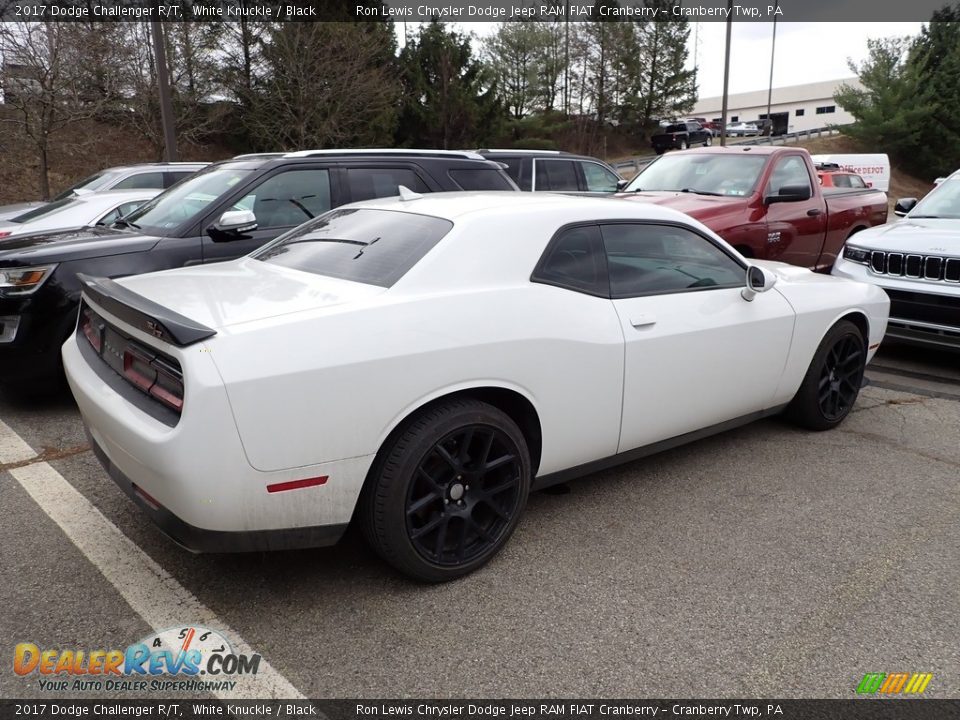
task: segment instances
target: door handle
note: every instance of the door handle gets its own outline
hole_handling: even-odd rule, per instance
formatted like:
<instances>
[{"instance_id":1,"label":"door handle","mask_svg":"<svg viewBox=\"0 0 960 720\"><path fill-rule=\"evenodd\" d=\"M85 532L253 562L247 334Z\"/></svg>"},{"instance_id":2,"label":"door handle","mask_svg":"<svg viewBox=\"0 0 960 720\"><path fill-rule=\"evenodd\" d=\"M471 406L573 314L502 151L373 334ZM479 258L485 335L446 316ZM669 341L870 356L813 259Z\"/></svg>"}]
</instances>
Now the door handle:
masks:
<instances>
[{"instance_id":1,"label":"door handle","mask_svg":"<svg viewBox=\"0 0 960 720\"><path fill-rule=\"evenodd\" d=\"M654 325L656 322L656 317L651 314L643 314L632 317L630 321L632 326L636 328L648 327Z\"/></svg>"},{"instance_id":2,"label":"door handle","mask_svg":"<svg viewBox=\"0 0 960 720\"><path fill-rule=\"evenodd\" d=\"M820 216L818 215L822 214L822 210L817 208L813 208L808 210L806 214L811 217Z\"/></svg>"}]
</instances>

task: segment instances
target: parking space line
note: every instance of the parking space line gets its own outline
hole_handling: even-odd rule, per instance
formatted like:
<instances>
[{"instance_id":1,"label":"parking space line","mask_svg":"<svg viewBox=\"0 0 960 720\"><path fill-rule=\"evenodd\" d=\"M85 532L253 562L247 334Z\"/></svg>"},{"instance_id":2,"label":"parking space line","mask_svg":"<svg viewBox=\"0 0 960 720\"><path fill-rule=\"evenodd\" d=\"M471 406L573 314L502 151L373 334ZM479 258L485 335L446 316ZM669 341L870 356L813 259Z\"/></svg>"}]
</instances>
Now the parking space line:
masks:
<instances>
[{"instance_id":1,"label":"parking space line","mask_svg":"<svg viewBox=\"0 0 960 720\"><path fill-rule=\"evenodd\" d=\"M198 625L221 631L227 638L236 654L251 654L256 651L157 563L127 537L47 462L42 461L9 469L9 473L121 595L135 612L155 631L186 625ZM303 695L262 657L257 674L238 677L233 689L212 692L221 699L304 699ZM0 466L19 463L38 456L12 429L0 420Z\"/></svg>"}]
</instances>

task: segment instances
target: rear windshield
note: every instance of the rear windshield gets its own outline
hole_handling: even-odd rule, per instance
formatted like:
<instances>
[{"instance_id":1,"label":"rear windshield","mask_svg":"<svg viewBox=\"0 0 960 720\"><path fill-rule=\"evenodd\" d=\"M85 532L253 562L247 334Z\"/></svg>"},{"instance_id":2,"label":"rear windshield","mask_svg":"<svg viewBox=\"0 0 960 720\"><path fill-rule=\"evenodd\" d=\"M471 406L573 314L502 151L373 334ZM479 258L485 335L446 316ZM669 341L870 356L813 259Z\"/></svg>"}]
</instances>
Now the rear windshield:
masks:
<instances>
[{"instance_id":1,"label":"rear windshield","mask_svg":"<svg viewBox=\"0 0 960 720\"><path fill-rule=\"evenodd\" d=\"M252 255L256 259L320 275L389 288L408 271L449 232L453 225L450 221L434 217L394 211L366 209L338 209L327 213L292 230Z\"/></svg>"},{"instance_id":2,"label":"rear windshield","mask_svg":"<svg viewBox=\"0 0 960 720\"><path fill-rule=\"evenodd\" d=\"M673 124L675 125L670 125L665 128L665 132L667 133L686 132L688 127L684 124Z\"/></svg>"},{"instance_id":3,"label":"rear windshield","mask_svg":"<svg viewBox=\"0 0 960 720\"><path fill-rule=\"evenodd\" d=\"M54 197L52 201L56 201L72 197L76 189L84 189L92 192L101 189L107 185L115 173L100 172L84 179L76 183Z\"/></svg>"},{"instance_id":4,"label":"rear windshield","mask_svg":"<svg viewBox=\"0 0 960 720\"><path fill-rule=\"evenodd\" d=\"M450 169L449 174L450 178L462 189L468 191L472 190L476 191L495 190L511 191L515 189L499 170L494 168L471 168L469 169Z\"/></svg>"}]
</instances>

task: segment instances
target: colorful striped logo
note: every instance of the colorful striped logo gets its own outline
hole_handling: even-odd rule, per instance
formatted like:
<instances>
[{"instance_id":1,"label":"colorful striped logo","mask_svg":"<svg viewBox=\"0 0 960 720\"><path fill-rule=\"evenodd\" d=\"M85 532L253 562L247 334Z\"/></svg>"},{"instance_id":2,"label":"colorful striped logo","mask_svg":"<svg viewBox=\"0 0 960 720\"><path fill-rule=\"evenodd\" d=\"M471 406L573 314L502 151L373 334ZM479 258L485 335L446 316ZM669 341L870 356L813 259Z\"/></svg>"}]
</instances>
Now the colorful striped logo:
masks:
<instances>
[{"instance_id":1,"label":"colorful striped logo","mask_svg":"<svg viewBox=\"0 0 960 720\"><path fill-rule=\"evenodd\" d=\"M866 673L855 691L859 694L874 694L878 693L890 695L899 694L922 694L932 679L933 673Z\"/></svg>"}]
</instances>

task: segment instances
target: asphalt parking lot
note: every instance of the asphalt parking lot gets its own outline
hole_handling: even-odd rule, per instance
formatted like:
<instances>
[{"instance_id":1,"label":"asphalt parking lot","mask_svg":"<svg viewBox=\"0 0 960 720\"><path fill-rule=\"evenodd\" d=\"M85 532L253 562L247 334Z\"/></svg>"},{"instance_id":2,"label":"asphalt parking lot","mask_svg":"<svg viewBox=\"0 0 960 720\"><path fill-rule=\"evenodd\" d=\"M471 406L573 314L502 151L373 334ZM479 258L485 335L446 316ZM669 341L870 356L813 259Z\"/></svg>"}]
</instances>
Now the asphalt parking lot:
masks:
<instances>
[{"instance_id":1,"label":"asphalt parking lot","mask_svg":"<svg viewBox=\"0 0 960 720\"><path fill-rule=\"evenodd\" d=\"M331 549L237 556L192 556L167 541L114 486L87 448L76 409L68 395L30 402L0 395L0 419L11 429L0 434L1 635L0 697L57 697L39 688L36 675L18 678L10 669L14 643L29 641L48 648L122 648L166 622L226 627L269 663L273 693L298 692L307 697L850 697L865 672L932 672L928 697L960 697L960 356L890 346L879 354L854 413L837 432L805 433L772 419L571 483L568 493L534 494L520 527L504 552L483 571L439 587L412 584L378 561L354 533Z\"/></svg>"}]
</instances>

